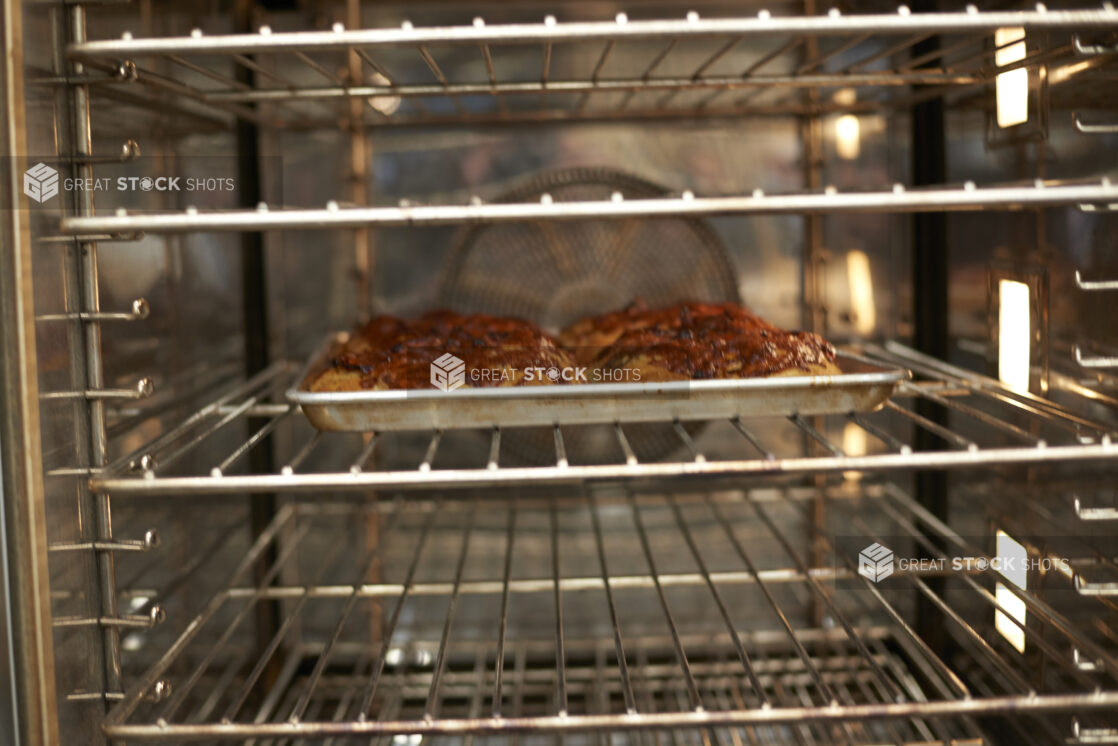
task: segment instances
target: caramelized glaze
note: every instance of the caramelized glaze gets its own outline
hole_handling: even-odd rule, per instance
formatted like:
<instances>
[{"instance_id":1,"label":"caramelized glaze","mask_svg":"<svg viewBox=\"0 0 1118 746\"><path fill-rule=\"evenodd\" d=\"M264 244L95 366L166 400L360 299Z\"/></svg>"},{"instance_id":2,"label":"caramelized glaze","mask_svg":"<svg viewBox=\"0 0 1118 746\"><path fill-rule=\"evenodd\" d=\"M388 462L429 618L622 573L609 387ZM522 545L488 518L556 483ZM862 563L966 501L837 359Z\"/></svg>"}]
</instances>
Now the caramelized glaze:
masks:
<instances>
[{"instance_id":1,"label":"caramelized glaze","mask_svg":"<svg viewBox=\"0 0 1118 746\"><path fill-rule=\"evenodd\" d=\"M430 364L448 352L466 362L467 385L481 387L519 384L525 369L571 366L573 362L559 347L555 339L534 324L523 320L478 314L464 315L448 311L432 311L412 321L390 316L377 316L355 332L333 360L334 369L358 372L363 389L381 388L394 389L425 388L430 385ZM482 370L492 371L488 376L472 374ZM549 380L540 383L563 383Z\"/></svg>"},{"instance_id":2,"label":"caramelized glaze","mask_svg":"<svg viewBox=\"0 0 1118 746\"><path fill-rule=\"evenodd\" d=\"M651 309L639 301L622 310L582 320L562 331L562 344L529 321L481 314L465 315L449 311L433 311L411 321L387 315L376 317L354 332L332 361L332 366L313 382L312 390L326 385L325 378L334 376L330 386L352 387L355 377L362 389L410 389L430 387L431 363L448 352L466 363L466 385L476 387L566 383L565 379L525 378L526 369L567 369L581 364L593 369L637 369L642 381L764 377L801 372L808 374L837 372L834 347L813 333L784 331L736 304L683 303L660 309Z\"/></svg>"},{"instance_id":3,"label":"caramelized glaze","mask_svg":"<svg viewBox=\"0 0 1118 746\"><path fill-rule=\"evenodd\" d=\"M766 377L794 371L815 373L834 365L835 353L834 347L815 334L783 330L735 304L681 303L664 309L649 309L639 302L621 311L580 321L561 335L567 345L577 344L579 338L606 341L602 347L576 352L576 357L591 360L591 365L608 368L639 367L650 371L658 378L698 379Z\"/></svg>"}]
</instances>

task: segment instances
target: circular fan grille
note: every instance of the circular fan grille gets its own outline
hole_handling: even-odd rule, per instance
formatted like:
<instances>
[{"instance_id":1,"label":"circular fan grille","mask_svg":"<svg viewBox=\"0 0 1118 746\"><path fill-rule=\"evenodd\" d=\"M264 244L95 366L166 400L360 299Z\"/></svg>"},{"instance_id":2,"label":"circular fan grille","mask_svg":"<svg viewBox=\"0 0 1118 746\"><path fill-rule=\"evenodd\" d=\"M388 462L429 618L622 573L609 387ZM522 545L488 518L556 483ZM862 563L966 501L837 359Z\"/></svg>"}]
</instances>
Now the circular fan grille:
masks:
<instances>
[{"instance_id":1,"label":"circular fan grille","mask_svg":"<svg viewBox=\"0 0 1118 746\"><path fill-rule=\"evenodd\" d=\"M622 219L569 219L470 226L459 235L440 283L440 304L462 313L484 313L529 319L554 332L584 317L616 310L640 298L653 307L682 301L739 302L735 274L721 240L703 220L675 217L653 218L643 217ZM594 201L661 197L670 193L665 188L627 174L605 169L568 169L545 173L495 200L515 204L550 199L554 202ZM642 461L660 458L681 443L670 426L645 425L626 428L632 446ZM509 454L532 462L545 461L554 455L551 432L506 439ZM596 462L605 458L618 446L599 441L600 433L568 444L572 461Z\"/></svg>"}]
</instances>

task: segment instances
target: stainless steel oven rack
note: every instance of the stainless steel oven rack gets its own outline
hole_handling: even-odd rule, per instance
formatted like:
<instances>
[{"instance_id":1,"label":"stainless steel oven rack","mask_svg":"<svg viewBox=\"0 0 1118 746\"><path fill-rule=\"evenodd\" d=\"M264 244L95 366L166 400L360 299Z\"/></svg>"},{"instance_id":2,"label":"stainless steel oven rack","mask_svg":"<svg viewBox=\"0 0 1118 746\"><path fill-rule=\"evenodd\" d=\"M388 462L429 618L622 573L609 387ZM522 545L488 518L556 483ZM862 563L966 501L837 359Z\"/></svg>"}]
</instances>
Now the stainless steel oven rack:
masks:
<instances>
[{"instance_id":1,"label":"stainless steel oven rack","mask_svg":"<svg viewBox=\"0 0 1118 746\"><path fill-rule=\"evenodd\" d=\"M905 383L878 413L825 417L817 427L812 418L758 419L760 426L783 428L784 436L768 444L753 420L709 421L707 426L723 428L734 455L727 458L708 457L683 423L666 421L679 438L677 457L662 461L641 462L626 436L626 422L612 425L613 454L606 463L581 463L570 458L574 443L560 421L553 428L555 458L549 464L509 465L501 443L516 437L519 429L496 427L487 432L460 431L407 434L322 433L310 429L282 393L292 384L298 365L281 363L230 389L172 429L92 474L89 485L97 492L118 495L164 495L182 497L198 493L345 491L538 485L696 477L763 476L830 472L969 468L1007 464L1053 464L1112 460L1118 453L1115 427L1036 396L1011 392L996 381L932 359L894 342L861 351L868 357L912 369L918 380ZM274 474L244 474L245 456L274 431L292 428L293 453ZM250 434L217 463L184 467L196 446L248 423ZM374 452L408 435L419 435L427 444L422 461L407 468L376 463ZM452 437L487 437L488 447L474 464L439 466L439 447ZM925 429L941 440L941 448L929 451L914 450L914 429ZM920 400L951 413L946 427L921 414ZM845 453L843 429L850 426L862 433L860 453ZM323 454L346 467L323 471L305 467ZM809 441L810 448L787 451L788 432Z\"/></svg>"},{"instance_id":2,"label":"stainless steel oven rack","mask_svg":"<svg viewBox=\"0 0 1118 746\"><path fill-rule=\"evenodd\" d=\"M1063 741L1074 732L1069 710L1075 710L1077 729L1102 732L1118 704L1118 663L1103 631L1081 629L1060 611L1051 586L1044 600L1028 586L1010 590L1026 611L1024 656L994 630L995 611L1010 612L988 552L953 532L895 485L849 482L836 488L784 488L712 493L457 500L386 500L358 503L292 503L284 507L219 590L163 655L128 691L103 724L109 737L138 741L463 736L685 729L712 742L804 742L893 743L978 738L972 718L1003 716L1018 743ZM890 577L860 575L859 549L886 540L903 550L970 559L957 570L899 566ZM281 626L260 653L241 656L234 640L258 604L283 601ZM936 654L912 623L918 597L942 611L947 632L968 655L947 660ZM804 531L823 549L823 560L812 561L797 549ZM164 679L172 682L172 695L152 705L144 695ZM268 569L254 578L252 569L264 556ZM816 602L823 625L804 610Z\"/></svg>"},{"instance_id":3,"label":"stainless steel oven rack","mask_svg":"<svg viewBox=\"0 0 1118 746\"><path fill-rule=\"evenodd\" d=\"M120 39L79 41L66 47L69 58L104 74L102 89L118 92L139 84L174 102L186 100L238 117L273 126L335 126L352 118L347 99L365 99L363 126L388 126L488 121L555 121L582 119L867 111L909 104L953 90L981 90L1001 71L1076 59L1078 36L1118 29L1118 10L1105 3L1086 10L1047 10L1041 3L1031 10L992 13L969 6L966 12L912 13L902 4L891 14L842 15L836 8L823 15L781 17L764 10L748 18L703 18L694 12L673 19L643 20L620 13L610 20L567 22L550 15L535 22L493 25L478 17L469 25L422 28L406 21L398 28L347 29L340 22L327 29L279 33L264 25L256 34L211 35L199 28L182 37L135 38L127 31ZM996 68L991 35L1002 27L1024 27L1027 33L1061 33L1068 39L1030 52L1022 61ZM808 102L799 95L804 88L861 88L855 102ZM935 33L944 39L940 49L913 56L904 54ZM641 43L638 69L610 63L630 54L619 50ZM251 69L260 85L251 89L236 79L236 68ZM1093 54L1089 68L1107 62L1112 54ZM463 79L461 69L477 67L470 79ZM263 112L253 107L264 102L278 105ZM350 69L362 70L359 80L349 76ZM521 71L528 67L538 72L526 78ZM804 48L818 49L805 59ZM1052 81L1075 80L1073 74Z\"/></svg>"},{"instance_id":4,"label":"stainless steel oven rack","mask_svg":"<svg viewBox=\"0 0 1118 746\"><path fill-rule=\"evenodd\" d=\"M760 188L747 195L703 197L688 191L671 197L626 199L618 192L610 200L567 202L553 201L549 196L532 203L487 203L475 196L467 205L423 205L404 200L398 206L344 207L333 201L314 209L271 209L263 203L253 210L204 211L191 207L179 212L130 212L122 208L112 214L64 217L61 224L63 232L80 236L90 234L126 237L147 232L160 233L329 229L383 226L418 226L546 220L771 214L819 214L945 211L1118 204L1118 186L1107 177L1088 183L1035 181L1029 183L978 187L974 182L930 188L907 189L900 184L878 191L842 191L829 187L817 191L788 194L766 194Z\"/></svg>"}]
</instances>

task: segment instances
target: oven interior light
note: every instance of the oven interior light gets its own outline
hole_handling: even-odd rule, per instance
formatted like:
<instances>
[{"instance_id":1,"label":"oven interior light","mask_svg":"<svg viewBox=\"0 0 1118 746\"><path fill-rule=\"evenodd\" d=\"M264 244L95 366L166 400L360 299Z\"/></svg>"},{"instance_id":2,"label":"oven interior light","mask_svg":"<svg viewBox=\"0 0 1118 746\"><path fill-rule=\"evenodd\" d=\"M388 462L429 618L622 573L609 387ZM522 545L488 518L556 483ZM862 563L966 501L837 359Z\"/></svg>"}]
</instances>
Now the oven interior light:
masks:
<instances>
[{"instance_id":1,"label":"oven interior light","mask_svg":"<svg viewBox=\"0 0 1118 746\"><path fill-rule=\"evenodd\" d=\"M836 152L840 158L848 160L856 159L860 152L860 122L857 116L850 114L844 114L837 117L835 121L835 136ZM851 107L857 102L857 91L852 88L844 88L834 92L833 99L836 104L842 107Z\"/></svg>"},{"instance_id":2,"label":"oven interior light","mask_svg":"<svg viewBox=\"0 0 1118 746\"><path fill-rule=\"evenodd\" d=\"M998 374L999 379L1014 391L1027 392L1029 388L1030 368L1030 310L1029 287L1026 283L1004 279L1000 281Z\"/></svg>"},{"instance_id":3,"label":"oven interior light","mask_svg":"<svg viewBox=\"0 0 1118 746\"><path fill-rule=\"evenodd\" d=\"M867 452L867 434L865 430L853 422L848 422L844 426L842 434L842 450L847 456L854 457L864 456ZM861 479L862 473L858 471L846 471L842 474L847 481L856 482Z\"/></svg>"},{"instance_id":4,"label":"oven interior light","mask_svg":"<svg viewBox=\"0 0 1118 746\"><path fill-rule=\"evenodd\" d=\"M995 597L998 604L1007 611L995 609L995 629L1019 652L1024 653L1026 641L1023 626L1026 620L1026 604L1004 584L1000 582L996 584ZM1007 582L1022 590L1026 590L1027 576L1028 552L1025 546L1014 539L1004 531L998 530L996 534L996 552L998 572Z\"/></svg>"},{"instance_id":5,"label":"oven interior light","mask_svg":"<svg viewBox=\"0 0 1118 746\"><path fill-rule=\"evenodd\" d=\"M835 135L836 151L839 157L846 160L855 160L860 154L860 124L857 116L846 114L838 117L835 123Z\"/></svg>"},{"instance_id":6,"label":"oven interior light","mask_svg":"<svg viewBox=\"0 0 1118 746\"><path fill-rule=\"evenodd\" d=\"M998 74L996 78L996 98L997 122L999 127L1005 128L1025 123L1028 119L1028 94L1029 76L1027 68L1022 67L1007 72ZM1026 54L1025 31L1020 27L997 29L995 33L995 63L998 68L1023 60Z\"/></svg>"},{"instance_id":7,"label":"oven interior light","mask_svg":"<svg viewBox=\"0 0 1118 746\"><path fill-rule=\"evenodd\" d=\"M402 102L401 98L397 96L372 96L367 99L370 106L377 111L385 115L390 115L396 112L399 108ZM383 87L387 87L392 85L391 81L379 72L373 72L369 79L369 85Z\"/></svg>"},{"instance_id":8,"label":"oven interior light","mask_svg":"<svg viewBox=\"0 0 1118 746\"><path fill-rule=\"evenodd\" d=\"M848 422L844 427L842 439L842 450L849 456L864 456L867 452L867 442L866 431L854 423Z\"/></svg>"},{"instance_id":9,"label":"oven interior light","mask_svg":"<svg viewBox=\"0 0 1118 746\"><path fill-rule=\"evenodd\" d=\"M853 327L859 335L870 335L875 331L876 317L873 282L869 258L866 253L860 250L852 250L847 255L847 267Z\"/></svg>"}]
</instances>

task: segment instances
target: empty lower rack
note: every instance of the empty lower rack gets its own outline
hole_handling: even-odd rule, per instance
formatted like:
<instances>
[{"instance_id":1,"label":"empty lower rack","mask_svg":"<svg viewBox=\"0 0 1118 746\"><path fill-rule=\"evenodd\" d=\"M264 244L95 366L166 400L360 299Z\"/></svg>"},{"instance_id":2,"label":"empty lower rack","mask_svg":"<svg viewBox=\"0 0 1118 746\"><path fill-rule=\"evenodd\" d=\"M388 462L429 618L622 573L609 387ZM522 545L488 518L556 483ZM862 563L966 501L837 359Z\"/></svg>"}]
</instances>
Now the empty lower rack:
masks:
<instances>
[{"instance_id":1,"label":"empty lower rack","mask_svg":"<svg viewBox=\"0 0 1118 746\"><path fill-rule=\"evenodd\" d=\"M109 714L104 729L111 738L146 740L464 736L617 731L671 731L731 742L949 743L981 738L975 719L1004 721L1019 743L1060 741L1072 735L1071 710L1087 729L1107 726L1118 701L1118 661L1113 658L1101 599L1092 625L1078 626L1061 613L1058 588L1012 590L1029 616L1019 624L1024 654L995 628L995 612L1012 613L996 571L975 561L959 571L930 571L899 563L893 575L870 580L858 571L862 545L888 540L899 557L941 544L953 553L989 560L987 551L941 525L896 486L850 482L830 489L796 488L692 494L593 496L565 499L387 500L361 504L297 503L284 507L220 590ZM278 601L280 613L270 639L248 645L257 608ZM940 628L965 655L940 656L926 640ZM170 682L172 695L154 703L144 697L159 682ZM939 619L919 618L919 599L938 609ZM254 579L252 569L262 558L266 569Z\"/></svg>"}]
</instances>

